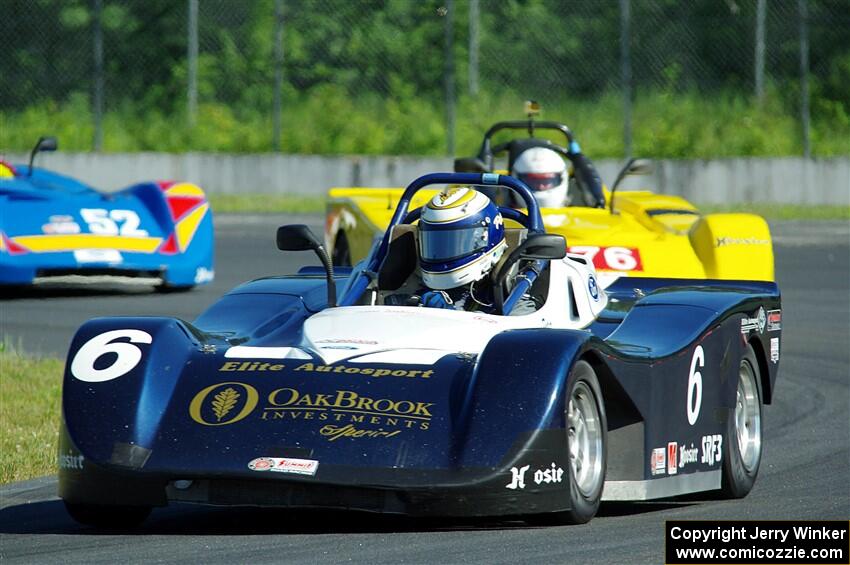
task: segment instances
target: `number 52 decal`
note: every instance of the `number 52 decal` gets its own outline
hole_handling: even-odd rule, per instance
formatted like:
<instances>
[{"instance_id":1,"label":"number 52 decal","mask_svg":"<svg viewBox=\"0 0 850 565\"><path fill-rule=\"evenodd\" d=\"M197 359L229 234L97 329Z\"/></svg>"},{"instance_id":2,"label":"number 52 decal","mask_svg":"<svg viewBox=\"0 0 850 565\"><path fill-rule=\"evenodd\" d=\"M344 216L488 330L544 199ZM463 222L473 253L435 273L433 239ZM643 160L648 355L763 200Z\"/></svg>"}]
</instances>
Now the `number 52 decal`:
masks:
<instances>
[{"instance_id":1,"label":"number 52 decal","mask_svg":"<svg viewBox=\"0 0 850 565\"><path fill-rule=\"evenodd\" d=\"M112 210L84 208L80 210L80 214L88 226L89 230L92 234L109 235L117 235L133 237L147 237L149 233L145 230L138 229L141 221L137 213L131 210L117 209Z\"/></svg>"},{"instance_id":2,"label":"number 52 decal","mask_svg":"<svg viewBox=\"0 0 850 565\"><path fill-rule=\"evenodd\" d=\"M142 357L142 351L134 343L141 343L148 344L152 343L152 336L144 331L132 329L121 329L106 332L92 338L79 348L71 364L71 374L79 380L92 383L109 381L125 375L138 365ZM107 367L95 368L96 360L109 353L117 355ZM125 341L114 341L120 338L129 338L129 342Z\"/></svg>"}]
</instances>

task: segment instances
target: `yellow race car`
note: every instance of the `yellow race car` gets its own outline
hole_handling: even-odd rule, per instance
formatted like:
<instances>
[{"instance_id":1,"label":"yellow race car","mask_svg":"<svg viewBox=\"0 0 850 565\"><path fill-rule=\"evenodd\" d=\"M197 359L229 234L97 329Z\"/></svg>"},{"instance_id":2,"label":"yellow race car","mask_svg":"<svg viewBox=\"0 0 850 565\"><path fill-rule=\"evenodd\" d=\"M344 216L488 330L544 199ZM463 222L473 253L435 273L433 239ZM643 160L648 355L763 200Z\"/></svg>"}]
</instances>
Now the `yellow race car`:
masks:
<instances>
[{"instance_id":1,"label":"yellow race car","mask_svg":"<svg viewBox=\"0 0 850 565\"><path fill-rule=\"evenodd\" d=\"M514 174L513 165L524 151L536 147L550 148L569 162L570 190L576 194L570 206L541 208L546 231L565 236L569 252L584 255L594 263L603 286L622 276L695 279L774 280L774 263L770 231L764 219L752 214L701 214L696 207L681 197L644 191L615 191L625 176L648 173L651 165L647 160L631 160L621 171L610 190L603 184L590 159L583 155L572 131L565 125L555 122L536 122L531 118L526 121L499 122L487 131L477 157L455 159L456 172L495 172ZM336 266L353 265L366 257L376 238L384 233L404 188L332 188L329 192L324 242ZM501 130L528 130L528 136L493 145L490 139ZM557 131L565 136L568 145L561 146L548 139L534 136L541 129ZM489 187L476 187L501 205L512 205L510 194L495 192ZM437 191L421 190L411 202L411 209L424 205ZM493 163L502 153L507 155L507 169L497 169ZM517 227L510 220L505 226Z\"/></svg>"}]
</instances>

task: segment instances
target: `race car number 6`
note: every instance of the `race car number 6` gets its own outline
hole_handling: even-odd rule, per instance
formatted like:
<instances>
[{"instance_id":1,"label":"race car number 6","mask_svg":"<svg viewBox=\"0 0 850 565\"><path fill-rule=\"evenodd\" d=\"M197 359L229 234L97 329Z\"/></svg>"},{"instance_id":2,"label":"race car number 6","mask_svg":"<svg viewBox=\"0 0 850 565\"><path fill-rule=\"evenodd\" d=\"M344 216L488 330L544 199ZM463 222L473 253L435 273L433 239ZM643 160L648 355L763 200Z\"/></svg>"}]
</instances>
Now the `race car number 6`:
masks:
<instances>
[{"instance_id":1,"label":"race car number 6","mask_svg":"<svg viewBox=\"0 0 850 565\"><path fill-rule=\"evenodd\" d=\"M700 372L696 370L698 364L699 368L704 368L704 351L701 345L696 347L691 362L688 383L687 408L687 417L690 425L694 425L698 418L701 406L702 394L702 377Z\"/></svg>"},{"instance_id":2,"label":"race car number 6","mask_svg":"<svg viewBox=\"0 0 850 565\"><path fill-rule=\"evenodd\" d=\"M144 331L132 329L122 329L109 331L92 338L79 348L71 364L71 372L74 377L82 381L95 383L108 381L125 375L138 365L142 356L141 350L134 343L152 344L152 336ZM96 369L95 364L98 359L111 352L117 356L108 366ZM120 338L129 338L129 342L121 341L114 341Z\"/></svg>"}]
</instances>

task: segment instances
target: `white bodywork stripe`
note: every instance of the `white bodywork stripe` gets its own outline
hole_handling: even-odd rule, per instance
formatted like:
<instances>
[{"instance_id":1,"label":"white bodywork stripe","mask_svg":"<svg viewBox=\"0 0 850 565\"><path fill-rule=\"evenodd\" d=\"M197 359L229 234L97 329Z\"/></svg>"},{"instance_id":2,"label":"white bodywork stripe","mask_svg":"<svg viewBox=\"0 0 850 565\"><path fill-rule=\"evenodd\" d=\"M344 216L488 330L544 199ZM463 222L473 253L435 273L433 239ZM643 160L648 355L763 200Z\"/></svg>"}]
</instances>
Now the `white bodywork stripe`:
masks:
<instances>
[{"instance_id":1,"label":"white bodywork stripe","mask_svg":"<svg viewBox=\"0 0 850 565\"><path fill-rule=\"evenodd\" d=\"M372 353L349 359L348 362L353 363L383 363L421 365L432 365L444 356L456 353L451 351L439 350L417 349L398 349L396 350Z\"/></svg>"},{"instance_id":2,"label":"white bodywork stripe","mask_svg":"<svg viewBox=\"0 0 850 565\"><path fill-rule=\"evenodd\" d=\"M299 348L289 347L263 347L241 346L235 346L228 349L225 353L225 358L254 359L312 359L312 356Z\"/></svg>"}]
</instances>

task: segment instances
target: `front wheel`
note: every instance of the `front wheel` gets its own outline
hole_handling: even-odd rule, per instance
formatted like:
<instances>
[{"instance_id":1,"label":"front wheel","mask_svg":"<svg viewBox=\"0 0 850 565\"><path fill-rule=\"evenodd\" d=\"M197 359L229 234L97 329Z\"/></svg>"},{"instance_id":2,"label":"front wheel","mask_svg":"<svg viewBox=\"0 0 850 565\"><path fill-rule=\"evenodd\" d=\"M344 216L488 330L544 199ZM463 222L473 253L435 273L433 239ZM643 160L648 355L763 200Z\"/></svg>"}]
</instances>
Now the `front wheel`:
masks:
<instances>
[{"instance_id":1,"label":"front wheel","mask_svg":"<svg viewBox=\"0 0 850 565\"><path fill-rule=\"evenodd\" d=\"M597 513L600 504L607 466L607 422L601 392L595 372L589 363L580 360L575 366L568 380L568 391L566 411L567 441L569 460L569 484L571 509L565 513L564 519L567 523L576 524L586 523Z\"/></svg>"},{"instance_id":2,"label":"front wheel","mask_svg":"<svg viewBox=\"0 0 850 565\"><path fill-rule=\"evenodd\" d=\"M348 267L352 266L350 250L345 232L340 231L335 241L331 259L333 266L337 266Z\"/></svg>"},{"instance_id":3,"label":"front wheel","mask_svg":"<svg viewBox=\"0 0 850 565\"><path fill-rule=\"evenodd\" d=\"M586 523L594 517L600 505L607 467L607 421L601 392L595 372L591 365L584 361L578 361L568 377L565 407L565 418L567 439L570 511L533 515L525 518L530 524L544 526Z\"/></svg>"},{"instance_id":4,"label":"front wheel","mask_svg":"<svg viewBox=\"0 0 850 565\"><path fill-rule=\"evenodd\" d=\"M151 513L152 508L148 506L118 506L70 503L65 500L65 507L71 517L79 523L102 528L117 529L133 527L142 523Z\"/></svg>"},{"instance_id":5,"label":"front wheel","mask_svg":"<svg viewBox=\"0 0 850 565\"><path fill-rule=\"evenodd\" d=\"M722 477L721 495L726 498L743 498L748 494L754 485L759 470L762 453L762 397L760 372L753 347L747 344L739 364L739 377L734 411L727 420L726 431L726 439L723 450Z\"/></svg>"}]
</instances>

